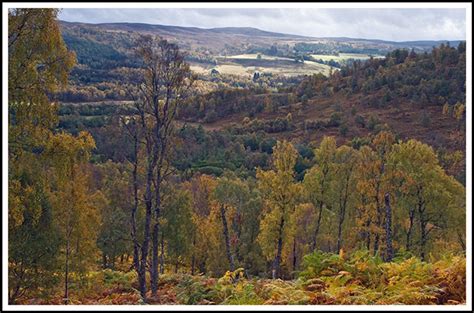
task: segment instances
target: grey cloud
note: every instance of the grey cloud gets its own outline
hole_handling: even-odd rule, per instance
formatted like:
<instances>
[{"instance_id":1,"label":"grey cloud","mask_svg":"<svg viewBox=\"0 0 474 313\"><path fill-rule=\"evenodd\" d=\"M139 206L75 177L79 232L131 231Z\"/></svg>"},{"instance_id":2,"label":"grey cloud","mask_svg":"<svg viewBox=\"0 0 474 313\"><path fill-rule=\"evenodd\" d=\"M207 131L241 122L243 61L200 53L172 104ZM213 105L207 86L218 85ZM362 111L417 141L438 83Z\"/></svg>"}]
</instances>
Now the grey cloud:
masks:
<instances>
[{"instance_id":1,"label":"grey cloud","mask_svg":"<svg viewBox=\"0 0 474 313\"><path fill-rule=\"evenodd\" d=\"M393 40L397 41L414 40L447 40L466 39L466 13L464 9L321 9L281 9L277 8L267 9L170 9L112 9L63 9L59 17L63 20L70 21L96 23L113 22L135 22L207 28L222 27L255 27L263 30L319 37L348 37Z\"/></svg>"}]
</instances>

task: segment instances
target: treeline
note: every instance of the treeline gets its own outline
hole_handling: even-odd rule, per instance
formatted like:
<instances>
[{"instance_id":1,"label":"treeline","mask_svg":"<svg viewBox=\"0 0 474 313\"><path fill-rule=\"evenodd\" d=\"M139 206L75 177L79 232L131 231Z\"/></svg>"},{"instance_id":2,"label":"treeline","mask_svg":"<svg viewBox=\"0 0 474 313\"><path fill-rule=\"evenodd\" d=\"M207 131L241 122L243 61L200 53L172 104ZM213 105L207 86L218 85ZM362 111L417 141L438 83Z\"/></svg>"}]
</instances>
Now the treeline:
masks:
<instances>
[{"instance_id":1,"label":"treeline","mask_svg":"<svg viewBox=\"0 0 474 313\"><path fill-rule=\"evenodd\" d=\"M124 67L130 67L135 68L140 66L140 60L129 53L134 48L134 41L137 37L136 34L130 33L103 31L96 27L87 27L73 26L66 22L60 25L61 30L61 34L68 49L76 52L78 63L86 65L92 69L110 70L115 68Z\"/></svg>"},{"instance_id":2,"label":"treeline","mask_svg":"<svg viewBox=\"0 0 474 313\"><path fill-rule=\"evenodd\" d=\"M301 182L296 179L297 150L289 142L279 142L274 146L270 168L257 170L256 178L243 178L228 170L219 177L196 173L190 178L178 174L167 181L163 199L159 257L161 270L188 271L193 274L201 272L216 277L242 266L250 276L292 278L300 269L303 256L316 250L337 253L365 249L389 262L393 257L415 255L425 260L449 252L461 252L465 248L464 233L465 190L461 184L444 173L432 148L415 140L396 141L391 133L381 132L368 143L356 149L346 145L337 146L333 137L326 137L313 152L313 164L305 173ZM114 194L114 201L131 201L127 170L118 163L107 162L99 167L102 172L103 182L114 182L109 192ZM106 266L111 267L121 254L131 254L131 250L116 252L102 249ZM120 234L123 224L104 223L104 234ZM117 238L101 239L109 248L117 245ZM124 187L123 192L116 192L115 183ZM122 250L126 245L118 244Z\"/></svg>"},{"instance_id":3,"label":"treeline","mask_svg":"<svg viewBox=\"0 0 474 313\"><path fill-rule=\"evenodd\" d=\"M247 112L250 117L254 117L257 113L266 112L276 112L279 107L285 106L295 102L296 98L292 93L269 93L266 89L260 88L251 90L245 89L224 89L203 95L196 96L188 100L178 112L178 118L190 121L200 121L206 123L211 123L234 114L242 112Z\"/></svg>"},{"instance_id":4,"label":"treeline","mask_svg":"<svg viewBox=\"0 0 474 313\"><path fill-rule=\"evenodd\" d=\"M136 85L140 80L140 69L121 68L110 70L94 70L75 67L71 72L69 78L73 84L54 94L55 98L63 102L91 102L107 100L123 101L124 100L131 100L130 91L136 89Z\"/></svg>"},{"instance_id":5,"label":"treeline","mask_svg":"<svg viewBox=\"0 0 474 313\"><path fill-rule=\"evenodd\" d=\"M103 44L86 39L78 38L80 37L71 36L66 33L63 37L68 49L75 51L80 64L88 64L89 67L95 69L102 69L109 70L118 67L123 67L138 66L130 62L130 58L126 55L117 51L109 45Z\"/></svg>"},{"instance_id":6,"label":"treeline","mask_svg":"<svg viewBox=\"0 0 474 313\"><path fill-rule=\"evenodd\" d=\"M434 47L431 52L417 53L413 51L399 49L388 53L384 59L372 59L365 61L355 61L349 66L342 67L340 71L335 71L328 80L323 77L311 77L301 83L295 90L297 97L312 97L336 93L342 93L347 95L358 94L362 95L361 103L376 107L385 107L389 105L394 105L402 100L410 102L419 107L434 105L453 105L458 102L465 103L466 83L465 79L466 63L466 42L461 42L457 48L442 44L438 47Z\"/></svg>"},{"instance_id":7,"label":"treeline","mask_svg":"<svg viewBox=\"0 0 474 313\"><path fill-rule=\"evenodd\" d=\"M294 104L300 102L304 105L308 105L308 100L332 97L339 94L348 99L355 95L359 96L356 102L361 105L376 108L385 108L399 106L401 102L410 104L415 108L421 109L427 106L446 106L445 112L457 111L456 116L462 121L465 117L465 92L466 88L465 73L466 61L465 42L461 42L457 48L442 44L430 52L418 53L411 51L399 49L388 53L384 59L370 59L366 61L356 60L344 66L340 70L332 72L330 77L319 74L306 77L298 85L276 95L272 93L264 95L257 90L253 92L245 90L211 92L192 99L180 112L181 117L190 121L212 122L239 112L247 112L249 117L253 117L257 114L264 112L276 112L279 107ZM454 108L457 103L458 107Z\"/></svg>"}]
</instances>

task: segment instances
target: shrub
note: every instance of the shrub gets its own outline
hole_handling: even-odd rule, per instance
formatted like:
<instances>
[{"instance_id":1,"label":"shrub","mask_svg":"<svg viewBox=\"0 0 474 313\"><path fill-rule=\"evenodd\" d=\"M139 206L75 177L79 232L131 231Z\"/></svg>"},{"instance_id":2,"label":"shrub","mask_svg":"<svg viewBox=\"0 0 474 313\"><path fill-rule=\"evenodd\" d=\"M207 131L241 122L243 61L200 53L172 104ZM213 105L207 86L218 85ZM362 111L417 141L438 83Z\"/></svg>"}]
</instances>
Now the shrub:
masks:
<instances>
[{"instance_id":1,"label":"shrub","mask_svg":"<svg viewBox=\"0 0 474 313\"><path fill-rule=\"evenodd\" d=\"M177 288L177 292L176 296L180 303L191 305L192 304L202 304L202 302L209 303L207 304L214 303L217 293L213 288L215 281L213 280L206 280L199 276L184 275L180 278L179 282L176 287Z\"/></svg>"},{"instance_id":2,"label":"shrub","mask_svg":"<svg viewBox=\"0 0 474 313\"><path fill-rule=\"evenodd\" d=\"M103 272L104 282L105 286L109 287L118 288L126 290L132 290L132 284L136 282L137 278L137 275L135 271L125 272L120 271L116 271L109 269L105 269Z\"/></svg>"},{"instance_id":3,"label":"shrub","mask_svg":"<svg viewBox=\"0 0 474 313\"><path fill-rule=\"evenodd\" d=\"M379 256L374 256L367 250L353 252L348 258L334 254L321 252L316 252L305 256L297 284L301 289L308 290L314 294L309 303L318 304L336 303L341 304L451 304L465 303L466 291L466 259L461 256L447 256L434 263L426 263L415 257L409 257L409 253L401 253L390 263L384 263Z\"/></svg>"},{"instance_id":4,"label":"shrub","mask_svg":"<svg viewBox=\"0 0 474 313\"><path fill-rule=\"evenodd\" d=\"M361 250L353 253L350 258L346 263L344 267L346 271L350 272L352 277L358 282L362 284L367 287L373 287L380 283L380 275L382 274L382 270L380 266L383 262L381 258L377 255L373 256L369 250Z\"/></svg>"},{"instance_id":5,"label":"shrub","mask_svg":"<svg viewBox=\"0 0 474 313\"><path fill-rule=\"evenodd\" d=\"M212 166L205 166L201 167L196 169L196 170L203 174L218 176L221 176L223 173L223 169L218 167Z\"/></svg>"},{"instance_id":6,"label":"shrub","mask_svg":"<svg viewBox=\"0 0 474 313\"><path fill-rule=\"evenodd\" d=\"M299 278L305 279L316 278L322 276L331 276L337 274L339 271L344 269L344 261L338 255L330 253L326 253L321 251L317 251L303 257L302 267L305 269L299 274Z\"/></svg>"},{"instance_id":7,"label":"shrub","mask_svg":"<svg viewBox=\"0 0 474 313\"><path fill-rule=\"evenodd\" d=\"M367 124L367 128L370 130L374 130L376 125L380 123L380 122L376 117L372 115L373 116L370 116Z\"/></svg>"},{"instance_id":8,"label":"shrub","mask_svg":"<svg viewBox=\"0 0 474 313\"><path fill-rule=\"evenodd\" d=\"M310 120L305 120L304 122L304 126L306 130L316 129L318 130L323 129L326 125L327 124L323 121L316 120L318 121Z\"/></svg>"},{"instance_id":9,"label":"shrub","mask_svg":"<svg viewBox=\"0 0 474 313\"><path fill-rule=\"evenodd\" d=\"M330 117L329 121L327 122L326 126L331 127L338 127L341 123L342 117L340 113L334 112L333 112Z\"/></svg>"},{"instance_id":10,"label":"shrub","mask_svg":"<svg viewBox=\"0 0 474 313\"><path fill-rule=\"evenodd\" d=\"M239 305L254 305L263 304L264 300L255 292L255 286L247 281L241 281L235 285L231 285L223 286L217 285L216 288L221 294L225 295L225 299L220 304Z\"/></svg>"},{"instance_id":11,"label":"shrub","mask_svg":"<svg viewBox=\"0 0 474 313\"><path fill-rule=\"evenodd\" d=\"M203 122L206 123L210 123L215 122L218 118L218 116L216 112L214 111L209 111L204 118Z\"/></svg>"},{"instance_id":12,"label":"shrub","mask_svg":"<svg viewBox=\"0 0 474 313\"><path fill-rule=\"evenodd\" d=\"M339 132L342 136L346 136L349 130L348 126L345 124L341 124L339 127Z\"/></svg>"},{"instance_id":13,"label":"shrub","mask_svg":"<svg viewBox=\"0 0 474 313\"><path fill-rule=\"evenodd\" d=\"M365 128L366 124L366 122L364 117L360 115L357 115L355 118L355 123L362 128Z\"/></svg>"},{"instance_id":14,"label":"shrub","mask_svg":"<svg viewBox=\"0 0 474 313\"><path fill-rule=\"evenodd\" d=\"M370 144L370 139L366 137L363 138L359 137L354 137L351 141L351 145L354 149L358 149L363 146L366 145Z\"/></svg>"}]
</instances>

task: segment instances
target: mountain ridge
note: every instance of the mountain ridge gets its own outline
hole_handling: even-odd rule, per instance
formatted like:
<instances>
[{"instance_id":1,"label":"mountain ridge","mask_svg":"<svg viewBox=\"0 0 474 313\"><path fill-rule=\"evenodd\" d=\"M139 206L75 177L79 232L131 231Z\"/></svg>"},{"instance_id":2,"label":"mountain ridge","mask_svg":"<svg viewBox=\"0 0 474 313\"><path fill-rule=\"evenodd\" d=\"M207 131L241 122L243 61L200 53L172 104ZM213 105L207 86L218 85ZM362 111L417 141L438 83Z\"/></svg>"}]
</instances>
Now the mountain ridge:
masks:
<instances>
[{"instance_id":1,"label":"mountain ridge","mask_svg":"<svg viewBox=\"0 0 474 313\"><path fill-rule=\"evenodd\" d=\"M232 35L249 35L265 37L291 38L315 40L355 41L377 42L385 44L405 45L410 44L437 45L448 42L451 44L455 45L464 40L458 39L449 39L437 40L423 39L403 41L397 41L384 39L370 38L359 38L340 36L334 37L330 36L326 37L317 37L286 33L275 32L264 30L254 27L222 27L204 28L198 27L158 24L127 22L95 23L74 22L59 20L60 24L97 26L100 27L118 27L123 29L125 27L135 29L135 31L152 30L177 31L181 32L220 33Z\"/></svg>"}]
</instances>

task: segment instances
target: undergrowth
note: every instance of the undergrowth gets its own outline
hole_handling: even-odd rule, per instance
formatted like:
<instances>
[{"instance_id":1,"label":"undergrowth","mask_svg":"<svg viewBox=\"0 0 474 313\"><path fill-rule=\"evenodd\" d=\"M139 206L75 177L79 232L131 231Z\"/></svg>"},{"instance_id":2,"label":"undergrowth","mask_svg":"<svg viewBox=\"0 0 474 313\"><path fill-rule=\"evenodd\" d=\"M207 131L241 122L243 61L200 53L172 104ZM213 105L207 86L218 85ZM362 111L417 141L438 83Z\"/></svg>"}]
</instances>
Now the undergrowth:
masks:
<instances>
[{"instance_id":1,"label":"undergrowth","mask_svg":"<svg viewBox=\"0 0 474 313\"><path fill-rule=\"evenodd\" d=\"M379 256L374 256L368 251L357 251L348 256L319 252L306 255L302 264L302 269L294 280L285 281L278 279L247 278L243 275L244 269L238 269L233 272L229 271L219 279L207 277L203 275L173 274L160 275L158 297L150 297L148 303L153 304L166 304L207 305L217 304L240 305L283 304L438 304L458 304L465 303L466 295L466 261L464 256L448 255L433 263L423 262L418 258L407 255L396 258L390 263L383 262ZM137 290L137 277L135 272L125 272L109 270L103 270L80 276L74 276L71 304L144 304L143 300ZM61 296L56 297L36 304L61 304ZM25 299L25 303L34 303Z\"/></svg>"}]
</instances>

